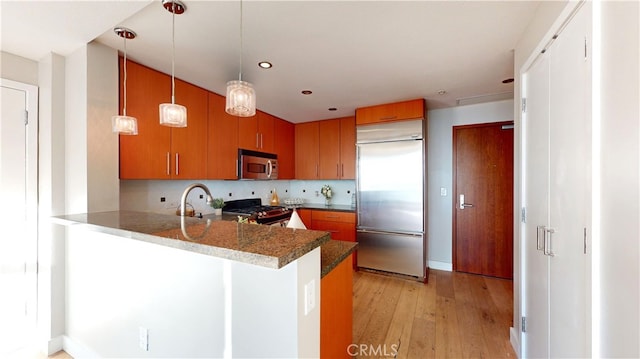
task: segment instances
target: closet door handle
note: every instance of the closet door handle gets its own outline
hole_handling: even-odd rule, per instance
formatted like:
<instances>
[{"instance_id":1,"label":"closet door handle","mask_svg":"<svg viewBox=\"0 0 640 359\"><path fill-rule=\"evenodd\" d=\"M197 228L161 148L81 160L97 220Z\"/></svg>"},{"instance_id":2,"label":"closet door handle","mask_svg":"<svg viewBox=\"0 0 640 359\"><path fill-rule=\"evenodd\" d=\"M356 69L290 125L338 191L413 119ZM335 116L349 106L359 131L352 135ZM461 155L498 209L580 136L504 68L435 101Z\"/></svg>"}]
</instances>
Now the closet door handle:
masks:
<instances>
[{"instance_id":1,"label":"closet door handle","mask_svg":"<svg viewBox=\"0 0 640 359\"><path fill-rule=\"evenodd\" d=\"M550 234L547 237L545 233L544 250L544 254L550 257L554 257L555 255L551 250L551 242L552 234L556 231L552 228L546 228L545 232Z\"/></svg>"},{"instance_id":2,"label":"closet door handle","mask_svg":"<svg viewBox=\"0 0 640 359\"><path fill-rule=\"evenodd\" d=\"M544 252L546 239L546 227L544 226L537 226L536 229L536 249Z\"/></svg>"}]
</instances>

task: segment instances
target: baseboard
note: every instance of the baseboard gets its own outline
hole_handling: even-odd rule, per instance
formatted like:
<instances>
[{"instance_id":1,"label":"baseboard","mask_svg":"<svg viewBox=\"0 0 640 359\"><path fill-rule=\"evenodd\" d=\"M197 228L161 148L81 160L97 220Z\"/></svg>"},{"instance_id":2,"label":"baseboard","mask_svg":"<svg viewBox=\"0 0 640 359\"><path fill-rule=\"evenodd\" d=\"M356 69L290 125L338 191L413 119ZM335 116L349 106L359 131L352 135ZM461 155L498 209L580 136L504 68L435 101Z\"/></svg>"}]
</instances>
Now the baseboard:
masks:
<instances>
[{"instance_id":1,"label":"baseboard","mask_svg":"<svg viewBox=\"0 0 640 359\"><path fill-rule=\"evenodd\" d=\"M74 358L99 358L100 356L80 343L65 335L63 338L63 348L65 352Z\"/></svg>"},{"instance_id":2,"label":"baseboard","mask_svg":"<svg viewBox=\"0 0 640 359\"><path fill-rule=\"evenodd\" d=\"M513 348L518 358L521 358L520 351L520 345L518 332L514 327L510 327L510 341Z\"/></svg>"},{"instance_id":3,"label":"baseboard","mask_svg":"<svg viewBox=\"0 0 640 359\"><path fill-rule=\"evenodd\" d=\"M54 354L62 350L63 350L63 336L57 336L57 337L50 339L46 344L46 350L47 356L53 355Z\"/></svg>"},{"instance_id":4,"label":"baseboard","mask_svg":"<svg viewBox=\"0 0 640 359\"><path fill-rule=\"evenodd\" d=\"M447 271L451 272L452 270L452 263L443 262L437 261L429 261L429 267L430 269Z\"/></svg>"}]
</instances>

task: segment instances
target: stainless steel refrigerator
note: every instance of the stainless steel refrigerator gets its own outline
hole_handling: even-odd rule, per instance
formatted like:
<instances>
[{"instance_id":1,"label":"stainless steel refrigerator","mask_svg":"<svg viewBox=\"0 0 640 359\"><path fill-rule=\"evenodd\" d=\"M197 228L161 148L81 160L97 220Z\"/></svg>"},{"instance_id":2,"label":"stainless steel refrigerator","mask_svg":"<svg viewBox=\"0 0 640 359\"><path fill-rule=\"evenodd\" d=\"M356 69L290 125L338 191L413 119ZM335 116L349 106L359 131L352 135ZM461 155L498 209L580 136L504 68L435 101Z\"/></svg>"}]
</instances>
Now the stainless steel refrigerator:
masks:
<instances>
[{"instance_id":1,"label":"stainless steel refrigerator","mask_svg":"<svg viewBox=\"0 0 640 359\"><path fill-rule=\"evenodd\" d=\"M424 137L425 131L423 119L372 125L362 125L357 127L357 219L358 267L408 275L424 281L426 274L426 252L425 225L426 153Z\"/></svg>"}]
</instances>

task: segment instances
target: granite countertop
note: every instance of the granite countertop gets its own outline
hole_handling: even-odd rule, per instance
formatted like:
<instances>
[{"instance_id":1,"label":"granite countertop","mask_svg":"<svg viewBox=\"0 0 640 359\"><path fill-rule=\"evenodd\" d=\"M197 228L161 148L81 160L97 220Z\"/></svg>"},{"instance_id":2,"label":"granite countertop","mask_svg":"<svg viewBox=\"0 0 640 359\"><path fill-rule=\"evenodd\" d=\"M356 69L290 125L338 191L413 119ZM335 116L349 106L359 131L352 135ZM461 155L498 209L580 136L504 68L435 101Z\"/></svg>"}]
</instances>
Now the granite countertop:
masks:
<instances>
[{"instance_id":1,"label":"granite countertop","mask_svg":"<svg viewBox=\"0 0 640 359\"><path fill-rule=\"evenodd\" d=\"M234 218L224 218L208 215L201 219L194 217L183 217L171 215L130 211L105 212L78 214L53 217L54 222L65 225L82 225L95 231L148 242L216 257L277 269L287 265L330 240L329 232L291 229L282 227L240 223L233 221Z\"/></svg>"},{"instance_id":2,"label":"granite countertop","mask_svg":"<svg viewBox=\"0 0 640 359\"><path fill-rule=\"evenodd\" d=\"M335 240L331 240L321 245L321 277L323 277L330 272L339 264L349 256L356 248L358 244L355 242L351 242Z\"/></svg>"},{"instance_id":3,"label":"granite countertop","mask_svg":"<svg viewBox=\"0 0 640 359\"><path fill-rule=\"evenodd\" d=\"M328 206L322 203L304 203L296 208L307 209L320 210L331 211L350 212L354 213L356 209L353 205L338 205L332 204Z\"/></svg>"}]
</instances>

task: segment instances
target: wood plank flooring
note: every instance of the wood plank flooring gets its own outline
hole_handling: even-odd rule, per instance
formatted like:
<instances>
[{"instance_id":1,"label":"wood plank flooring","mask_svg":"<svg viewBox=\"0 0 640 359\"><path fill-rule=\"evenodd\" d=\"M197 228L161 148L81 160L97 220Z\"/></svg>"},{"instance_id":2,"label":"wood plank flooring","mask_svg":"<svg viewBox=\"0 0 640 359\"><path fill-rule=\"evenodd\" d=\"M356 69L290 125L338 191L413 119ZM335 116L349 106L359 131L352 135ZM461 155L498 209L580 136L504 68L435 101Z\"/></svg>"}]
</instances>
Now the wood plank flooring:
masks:
<instances>
[{"instance_id":1,"label":"wood plank flooring","mask_svg":"<svg viewBox=\"0 0 640 359\"><path fill-rule=\"evenodd\" d=\"M357 345L349 348L350 353L362 357L433 358L517 358L509 340L509 329L512 324L513 281L462 273L431 270L428 286L415 281L362 271L354 273L353 343Z\"/></svg>"}]
</instances>

